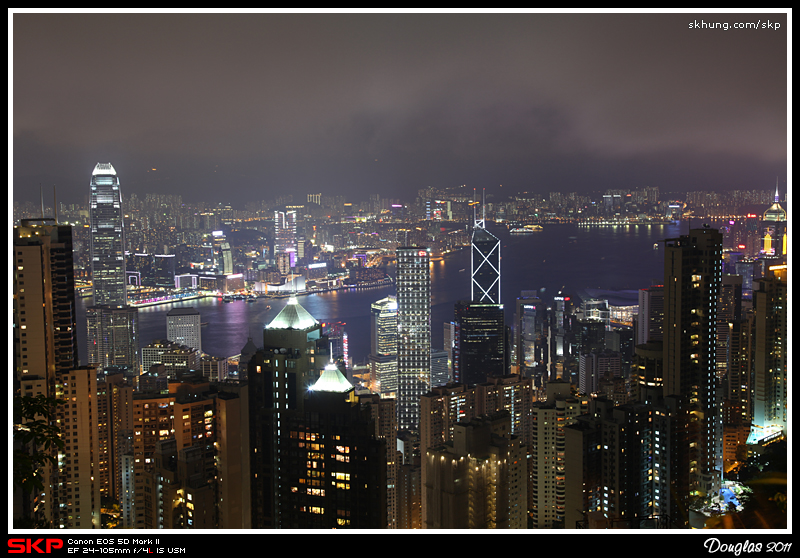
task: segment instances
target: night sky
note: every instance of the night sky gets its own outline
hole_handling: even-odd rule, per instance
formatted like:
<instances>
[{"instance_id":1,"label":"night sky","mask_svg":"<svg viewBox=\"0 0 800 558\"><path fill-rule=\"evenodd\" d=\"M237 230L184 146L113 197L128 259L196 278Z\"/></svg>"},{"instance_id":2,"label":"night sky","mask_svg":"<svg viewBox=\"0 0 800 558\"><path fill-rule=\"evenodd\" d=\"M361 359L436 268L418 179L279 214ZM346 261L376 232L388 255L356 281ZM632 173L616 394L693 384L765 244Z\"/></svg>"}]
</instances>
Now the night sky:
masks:
<instances>
[{"instance_id":1,"label":"night sky","mask_svg":"<svg viewBox=\"0 0 800 558\"><path fill-rule=\"evenodd\" d=\"M40 184L50 201L54 185L60 202L85 203L92 169L97 162L111 162L119 174L124 194L179 193L185 201L226 202L243 209L245 202L294 193L303 202L306 193L343 194L351 201L366 200L371 193L412 200L418 188L466 186L498 193L563 191L584 193L657 186L663 191L770 189L787 184L787 14L558 14L536 13L498 14L162 14L16 13L10 15L12 79L10 179L15 199L38 201ZM689 29L695 23L769 22L780 29Z\"/></svg>"}]
</instances>

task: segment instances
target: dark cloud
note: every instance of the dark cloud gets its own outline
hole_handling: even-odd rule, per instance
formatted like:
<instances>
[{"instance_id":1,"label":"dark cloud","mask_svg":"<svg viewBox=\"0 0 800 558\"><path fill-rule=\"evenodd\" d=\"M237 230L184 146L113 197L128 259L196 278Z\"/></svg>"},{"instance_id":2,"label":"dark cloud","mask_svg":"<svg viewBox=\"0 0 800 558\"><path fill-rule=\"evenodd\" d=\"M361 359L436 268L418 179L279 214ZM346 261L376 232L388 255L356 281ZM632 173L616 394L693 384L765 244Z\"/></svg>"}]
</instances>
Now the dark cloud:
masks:
<instances>
[{"instance_id":1,"label":"dark cloud","mask_svg":"<svg viewBox=\"0 0 800 558\"><path fill-rule=\"evenodd\" d=\"M65 196L81 202L94 163L112 161L128 191L149 192L155 185L211 201L269 197L272 191L397 195L421 187L479 183L542 191L636 187L641 181L667 189L766 188L778 173L785 175L787 156L787 14L411 14L18 14L13 14L13 172L15 197L41 182L64 184ZM778 21L781 29L689 29L693 21L736 23Z\"/></svg>"}]
</instances>

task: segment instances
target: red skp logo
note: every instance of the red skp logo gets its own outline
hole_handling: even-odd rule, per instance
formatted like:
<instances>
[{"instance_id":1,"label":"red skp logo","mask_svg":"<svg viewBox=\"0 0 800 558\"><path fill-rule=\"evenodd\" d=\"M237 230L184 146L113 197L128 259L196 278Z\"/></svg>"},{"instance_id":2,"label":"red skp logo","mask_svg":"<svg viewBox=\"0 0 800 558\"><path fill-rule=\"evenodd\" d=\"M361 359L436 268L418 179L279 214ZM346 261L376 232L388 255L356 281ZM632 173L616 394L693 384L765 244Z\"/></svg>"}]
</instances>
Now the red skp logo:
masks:
<instances>
[{"instance_id":1,"label":"red skp logo","mask_svg":"<svg viewBox=\"0 0 800 558\"><path fill-rule=\"evenodd\" d=\"M8 539L8 554L17 553L51 553L53 549L58 549L63 548L63 541L60 539L53 539L49 538L43 539L18 539Z\"/></svg>"}]
</instances>

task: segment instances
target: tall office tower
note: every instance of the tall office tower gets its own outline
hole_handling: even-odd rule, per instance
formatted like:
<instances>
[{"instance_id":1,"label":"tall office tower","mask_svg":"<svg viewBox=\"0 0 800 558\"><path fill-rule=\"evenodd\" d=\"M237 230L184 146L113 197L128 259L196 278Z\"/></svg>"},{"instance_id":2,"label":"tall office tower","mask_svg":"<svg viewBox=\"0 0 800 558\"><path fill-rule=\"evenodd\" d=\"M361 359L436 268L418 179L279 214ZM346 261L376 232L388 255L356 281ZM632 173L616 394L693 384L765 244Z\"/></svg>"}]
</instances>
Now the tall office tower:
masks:
<instances>
[{"instance_id":1,"label":"tall office tower","mask_svg":"<svg viewBox=\"0 0 800 558\"><path fill-rule=\"evenodd\" d=\"M138 309L133 307L115 307L103 305L87 307L87 354L88 362L97 366L102 370L115 369L126 369L138 374L140 362L140 352L138 334Z\"/></svg>"},{"instance_id":2,"label":"tall office tower","mask_svg":"<svg viewBox=\"0 0 800 558\"><path fill-rule=\"evenodd\" d=\"M371 344L371 349L369 357L370 373L374 385L381 394L395 393L397 389L397 299L393 296L389 296L372 304L371 309L371 328L370 332Z\"/></svg>"},{"instance_id":3,"label":"tall office tower","mask_svg":"<svg viewBox=\"0 0 800 558\"><path fill-rule=\"evenodd\" d=\"M274 245L273 255L277 261L278 254L292 252L297 253L297 211L275 211L275 215L274 220L275 224Z\"/></svg>"},{"instance_id":4,"label":"tall office tower","mask_svg":"<svg viewBox=\"0 0 800 558\"><path fill-rule=\"evenodd\" d=\"M580 401L572 396L569 382L557 381L546 383L546 401L534 403L532 409L533 426L532 439L529 455L531 473L528 486L528 504L532 522L534 528L547 529L561 525L565 520L566 505L565 498L566 489L564 441L564 427L583 412Z\"/></svg>"},{"instance_id":5,"label":"tall office tower","mask_svg":"<svg viewBox=\"0 0 800 558\"><path fill-rule=\"evenodd\" d=\"M722 276L722 234L717 230L706 227L691 230L688 235L666 240L664 274L664 395L681 397L682 407L679 412L684 413L692 421L691 434L674 451L679 455L684 454L693 463L687 485L675 485L675 492L687 505L690 494L713 494L719 489L721 480L721 417L718 399L718 382L716 374L716 341L718 308Z\"/></svg>"},{"instance_id":6,"label":"tall office tower","mask_svg":"<svg viewBox=\"0 0 800 558\"><path fill-rule=\"evenodd\" d=\"M453 357L453 352L455 340L455 323L451 321L452 322L445 322L443 329L443 341L444 349L448 354L448 364L451 376L452 379Z\"/></svg>"},{"instance_id":7,"label":"tall office tower","mask_svg":"<svg viewBox=\"0 0 800 558\"><path fill-rule=\"evenodd\" d=\"M507 374L509 369L506 334L502 304L486 304L474 302L460 301L455 306L454 316L455 330L455 339L453 353L453 380L458 383L477 384L485 381L490 377L501 377Z\"/></svg>"},{"instance_id":8,"label":"tall office tower","mask_svg":"<svg viewBox=\"0 0 800 558\"><path fill-rule=\"evenodd\" d=\"M219 253L219 271L224 275L228 275L234 273L233 261L233 257L230 243L226 241L220 244Z\"/></svg>"},{"instance_id":9,"label":"tall office tower","mask_svg":"<svg viewBox=\"0 0 800 558\"><path fill-rule=\"evenodd\" d=\"M472 258L471 263L471 301L486 304L501 304L500 291L501 280L500 273L500 240L485 229L483 220L475 222L471 245Z\"/></svg>"},{"instance_id":10,"label":"tall office tower","mask_svg":"<svg viewBox=\"0 0 800 558\"><path fill-rule=\"evenodd\" d=\"M565 346L567 333L565 326L572 302L570 297L562 296L559 292L558 296L553 297L553 311L548 313L550 320L547 337L548 354L546 379L552 380L561 379L564 374L564 360L567 349Z\"/></svg>"},{"instance_id":11,"label":"tall office tower","mask_svg":"<svg viewBox=\"0 0 800 558\"><path fill-rule=\"evenodd\" d=\"M95 305L126 306L127 302L125 268L123 214L120 184L115 170L110 163L98 163L93 171L90 186L90 242L91 266Z\"/></svg>"},{"instance_id":12,"label":"tall office tower","mask_svg":"<svg viewBox=\"0 0 800 558\"><path fill-rule=\"evenodd\" d=\"M153 257L153 283L155 287L171 289L174 288L176 271L176 258L174 254L155 254Z\"/></svg>"},{"instance_id":13,"label":"tall office tower","mask_svg":"<svg viewBox=\"0 0 800 558\"><path fill-rule=\"evenodd\" d=\"M544 356L541 345L544 333L545 303L537 297L537 291L522 291L521 296L517 298L513 329L514 337L514 358L512 362L518 366L520 374L532 373Z\"/></svg>"},{"instance_id":14,"label":"tall office tower","mask_svg":"<svg viewBox=\"0 0 800 558\"><path fill-rule=\"evenodd\" d=\"M777 437L787 435L788 405L788 380L787 357L789 349L787 325L788 319L788 266L771 266L768 271L771 275L760 280L753 294L754 303L753 372L753 423L749 443L761 443Z\"/></svg>"},{"instance_id":15,"label":"tall office tower","mask_svg":"<svg viewBox=\"0 0 800 558\"><path fill-rule=\"evenodd\" d=\"M304 395L319 377L318 371L330 360L327 340L322 337L322 325L298 303L295 297L291 297L287 304L263 331L263 348L255 352L248 362L249 404L251 441L253 451L250 455L252 502L252 528L280 528L280 512L278 505L279 470L282 457L279 444L281 432L287 432L280 424L289 411L302 411L305 401Z\"/></svg>"},{"instance_id":16,"label":"tall office tower","mask_svg":"<svg viewBox=\"0 0 800 558\"><path fill-rule=\"evenodd\" d=\"M397 264L396 279L398 314L398 394L397 398L398 430L418 431L420 418L419 398L430 389L431 315L431 290L430 253L428 248L420 247L399 247L396 251Z\"/></svg>"},{"instance_id":17,"label":"tall office tower","mask_svg":"<svg viewBox=\"0 0 800 558\"><path fill-rule=\"evenodd\" d=\"M15 377L17 381L29 376L37 376L47 380L49 385L48 394L52 397L56 371L77 368L78 358L71 226L57 225L54 219L39 220L22 220L21 225L14 228L12 253L14 276L13 309L13 335Z\"/></svg>"},{"instance_id":18,"label":"tall office tower","mask_svg":"<svg viewBox=\"0 0 800 558\"><path fill-rule=\"evenodd\" d=\"M167 340L182 345L196 349L198 353L202 353L200 312L194 308L174 308L167 313L166 320Z\"/></svg>"},{"instance_id":19,"label":"tall office tower","mask_svg":"<svg viewBox=\"0 0 800 558\"><path fill-rule=\"evenodd\" d=\"M769 256L785 256L787 253L787 214L780 204L780 200L776 184L776 191L773 205L764 212L762 222L763 237L762 238L762 253Z\"/></svg>"},{"instance_id":20,"label":"tall office tower","mask_svg":"<svg viewBox=\"0 0 800 558\"><path fill-rule=\"evenodd\" d=\"M423 487L426 513L425 529L485 528L490 529L523 529L527 527L526 493L527 489L526 450L519 437L511 433L510 418L506 411L456 424L452 442L427 449L425 459L428 473Z\"/></svg>"},{"instance_id":21,"label":"tall office tower","mask_svg":"<svg viewBox=\"0 0 800 558\"><path fill-rule=\"evenodd\" d=\"M443 350L431 350L431 386L441 386L445 385L451 381L450 371L448 363L448 353Z\"/></svg>"},{"instance_id":22,"label":"tall office tower","mask_svg":"<svg viewBox=\"0 0 800 558\"><path fill-rule=\"evenodd\" d=\"M661 341L663 338L664 286L652 286L639 291L639 309L637 323L636 338L635 342L637 345L646 343L650 341Z\"/></svg>"},{"instance_id":23,"label":"tall office tower","mask_svg":"<svg viewBox=\"0 0 800 558\"><path fill-rule=\"evenodd\" d=\"M295 529L321 529L340 528L383 529L387 527L387 439L378 437L372 411L369 407L361 405L353 387L339 371L335 364L330 363L315 384L311 386L304 396L304 410L287 411L283 418L278 440L281 465L279 470L278 501L280 512L280 528Z\"/></svg>"}]
</instances>

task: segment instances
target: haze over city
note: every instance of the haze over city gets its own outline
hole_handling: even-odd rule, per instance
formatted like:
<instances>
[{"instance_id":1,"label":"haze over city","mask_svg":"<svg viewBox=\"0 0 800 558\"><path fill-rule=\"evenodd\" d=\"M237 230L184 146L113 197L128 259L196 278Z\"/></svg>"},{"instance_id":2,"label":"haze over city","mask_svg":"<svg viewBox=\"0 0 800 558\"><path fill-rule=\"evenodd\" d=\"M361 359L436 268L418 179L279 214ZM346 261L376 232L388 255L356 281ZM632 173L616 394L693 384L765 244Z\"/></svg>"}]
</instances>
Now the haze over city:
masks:
<instances>
[{"instance_id":1,"label":"haze over city","mask_svg":"<svg viewBox=\"0 0 800 558\"><path fill-rule=\"evenodd\" d=\"M777 177L784 192L787 178L787 14L556 13L320 13L316 14L14 13L9 17L12 39L13 199L37 202L40 185L50 199L53 186L64 203L85 202L88 176L97 161L112 161L121 174L125 195L153 192L180 194L186 199L228 203L273 197L282 192L322 192L362 199L373 193L396 198L423 188L446 188L464 184L493 194L656 187L662 191L772 189ZM759 29L735 29L744 22Z\"/></svg>"},{"instance_id":2,"label":"haze over city","mask_svg":"<svg viewBox=\"0 0 800 558\"><path fill-rule=\"evenodd\" d=\"M610 532L712 529L771 530L763 539L693 537L709 553L790 551L781 532L791 530L789 200L791 10L735 13L430 13L43 13L10 9L9 145L11 292L9 530L66 529L90 536L9 539L9 552L87 552L160 553L180 537L163 530L225 531L514 530ZM92 537L95 529L136 529L132 535Z\"/></svg>"}]
</instances>

